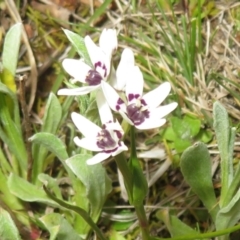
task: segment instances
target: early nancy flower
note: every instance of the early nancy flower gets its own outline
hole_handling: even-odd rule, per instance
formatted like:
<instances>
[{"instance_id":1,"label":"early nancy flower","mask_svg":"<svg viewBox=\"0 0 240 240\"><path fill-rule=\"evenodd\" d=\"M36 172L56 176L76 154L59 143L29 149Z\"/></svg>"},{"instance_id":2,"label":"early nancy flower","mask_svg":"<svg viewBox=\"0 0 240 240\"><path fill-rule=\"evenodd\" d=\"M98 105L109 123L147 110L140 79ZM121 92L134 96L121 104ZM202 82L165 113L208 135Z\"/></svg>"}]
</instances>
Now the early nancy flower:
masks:
<instances>
[{"instance_id":1,"label":"early nancy flower","mask_svg":"<svg viewBox=\"0 0 240 240\"><path fill-rule=\"evenodd\" d=\"M124 133L118 121L114 121L110 110L101 92L98 92L97 98L100 116L103 124L101 128L83 116L77 113L73 112L71 116L74 123L80 132L83 134L84 138L81 139L75 136L74 140L75 144L83 148L87 149L91 151L98 152L95 156L87 160L87 164L92 165L100 162L106 159L111 156L115 156L123 151L125 151L128 149L125 145L121 139Z\"/></svg>"},{"instance_id":2,"label":"early nancy flower","mask_svg":"<svg viewBox=\"0 0 240 240\"><path fill-rule=\"evenodd\" d=\"M111 80L111 85L118 91L124 91L126 86L126 82L130 81L132 79L128 78L132 76L129 74L131 70L134 66L135 64L134 55L131 49L127 48L125 48L122 53L120 61L116 70L116 80L115 78L112 82Z\"/></svg>"},{"instance_id":3,"label":"early nancy flower","mask_svg":"<svg viewBox=\"0 0 240 240\"><path fill-rule=\"evenodd\" d=\"M84 40L88 53L92 63L92 67L86 64L83 59L78 60L74 59L64 59L62 63L63 67L68 74L74 78L74 81L78 81L87 84L87 86L77 88L69 89L61 89L58 91L58 95L83 95L88 93L99 88L100 84L102 80L106 80L109 76L111 64L111 59L113 51L117 48L117 41L116 30L110 29L104 29L100 37L99 42L99 46L96 45L89 36L85 36Z\"/></svg>"},{"instance_id":4,"label":"early nancy flower","mask_svg":"<svg viewBox=\"0 0 240 240\"><path fill-rule=\"evenodd\" d=\"M170 83L166 82L161 85L155 89L143 95L143 85L144 83L143 76L138 66L134 66L129 73L130 74L129 79L126 84L126 103L108 83L104 82L101 83L104 94L109 105L113 110L119 112L128 123L134 126L139 129L150 129L159 127L163 125L167 121L162 117L164 117L171 112L177 107L177 103L175 102L169 104L164 106L159 106L164 100L168 95L171 89Z\"/></svg>"}]
</instances>

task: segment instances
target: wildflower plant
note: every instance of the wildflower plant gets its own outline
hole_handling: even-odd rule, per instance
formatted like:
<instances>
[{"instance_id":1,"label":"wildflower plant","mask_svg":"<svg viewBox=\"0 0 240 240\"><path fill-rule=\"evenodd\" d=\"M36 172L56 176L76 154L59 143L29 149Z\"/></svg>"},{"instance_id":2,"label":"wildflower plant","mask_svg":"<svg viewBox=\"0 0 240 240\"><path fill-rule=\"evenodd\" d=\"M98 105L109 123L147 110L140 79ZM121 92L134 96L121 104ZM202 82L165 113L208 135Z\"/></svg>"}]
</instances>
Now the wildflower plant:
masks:
<instances>
[{"instance_id":1,"label":"wildflower plant","mask_svg":"<svg viewBox=\"0 0 240 240\"><path fill-rule=\"evenodd\" d=\"M58 90L58 95L65 95L64 99L60 101L56 95L51 93L48 99L42 125L37 132L29 136L27 132L27 125L22 129L16 90L16 85L14 79L21 36L22 25L19 23L12 27L6 35L3 49L0 79L0 138L4 148L0 148L0 189L1 195L0 206L0 233L1 239L36 239L35 232L39 238L39 229L48 230L51 239L72 239L77 240L88 239L93 230L99 239L103 240L108 238L97 226L103 206L112 188L110 179L101 163L108 159L114 159L122 176L130 204L134 207L143 239L157 240L162 238L150 236L148 218L144 206L144 201L148 191L148 184L139 160L137 156L136 141L136 131L146 131L154 128L158 129L167 122L166 116L177 108L177 102L162 104L171 92L171 86L170 82L164 82L151 91L144 93L144 79L139 67L135 63L133 51L129 48L122 50L121 59L115 70L112 64L112 56L118 47L116 30L110 29L104 29L100 36L98 46L88 35L84 38L68 30L64 30L67 37L80 55L80 59L64 59L62 65L65 70L73 79L72 85L66 81L67 88ZM221 194L218 201L212 184L210 156L206 144L198 143L184 151L181 160L181 169L186 181L208 210L212 220L211 230L215 228L215 232L200 233L185 224L175 216L165 214L162 218L171 235L173 240L182 239L208 239L219 235L219 240L228 240L230 233L240 228L239 224L235 226L239 219L240 194L238 188L240 180L239 166L234 170L232 156L236 129L229 126L228 115L220 103L216 102L213 109L214 125L221 158ZM81 108L77 109L70 109L74 99L78 99L87 94L91 106L96 105L100 120L94 121L89 119L88 112ZM72 129L71 134L75 147L67 148L59 134L59 130L67 115L71 115ZM56 177L48 171L47 165L53 162L56 158L60 161L64 171L59 171ZM32 202L40 203L38 213L31 212L31 218L28 214ZM21 104L24 122L28 123L26 111L23 98ZM61 190L60 185L61 181L70 187L65 196ZM18 232L23 225L28 229L28 233ZM50 213L43 208L47 205ZM37 226L37 230L32 227L33 223Z\"/></svg>"}]
</instances>

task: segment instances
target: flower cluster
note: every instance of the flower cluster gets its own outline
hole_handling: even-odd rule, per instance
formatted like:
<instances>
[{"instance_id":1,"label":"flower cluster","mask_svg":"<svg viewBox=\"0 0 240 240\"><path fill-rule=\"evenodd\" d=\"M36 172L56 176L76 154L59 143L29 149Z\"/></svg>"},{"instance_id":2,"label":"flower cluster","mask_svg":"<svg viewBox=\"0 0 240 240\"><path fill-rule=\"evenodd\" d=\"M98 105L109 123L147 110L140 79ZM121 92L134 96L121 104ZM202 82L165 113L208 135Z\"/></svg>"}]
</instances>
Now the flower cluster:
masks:
<instances>
[{"instance_id":1,"label":"flower cluster","mask_svg":"<svg viewBox=\"0 0 240 240\"><path fill-rule=\"evenodd\" d=\"M84 95L96 90L96 99L102 124L101 128L93 123L83 116L77 113L72 113L72 120L84 137L81 139L75 136L74 141L78 146L98 153L86 162L89 164L96 164L106 159L110 156L115 156L121 152L128 150L122 139L124 133L122 128L118 121L114 119L110 108L114 111L119 113L129 124L134 126L138 129L150 129L162 126L166 121L165 116L174 110L177 106L176 102L163 106L160 105L170 93L171 87L170 83L165 82L150 92L143 94L144 82L143 76L138 66L135 65L134 55L131 49L127 48L123 50L119 64L116 71L111 67L111 61L113 52L117 49L117 35L115 30L111 29L104 29L99 40L99 46L96 45L89 36L85 37L84 42L91 60L92 66L86 64L83 59L78 60L72 59L65 59L62 64L67 73L75 80L87 85L81 87L70 89L59 89L58 95ZM126 93L124 98L118 94L122 92Z\"/></svg>"}]
</instances>

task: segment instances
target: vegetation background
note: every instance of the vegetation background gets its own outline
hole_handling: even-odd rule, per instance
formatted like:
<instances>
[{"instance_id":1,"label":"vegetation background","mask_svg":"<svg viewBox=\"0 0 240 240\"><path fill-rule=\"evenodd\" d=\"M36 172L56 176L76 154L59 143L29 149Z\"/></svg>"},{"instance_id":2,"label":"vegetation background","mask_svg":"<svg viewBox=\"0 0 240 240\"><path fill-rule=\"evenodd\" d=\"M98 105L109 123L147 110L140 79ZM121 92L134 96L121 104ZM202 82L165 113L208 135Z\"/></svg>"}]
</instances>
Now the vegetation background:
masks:
<instances>
[{"instance_id":1,"label":"vegetation background","mask_svg":"<svg viewBox=\"0 0 240 240\"><path fill-rule=\"evenodd\" d=\"M240 80L240 2L227 0L187 0L172 1L154 0L131 1L123 0L90 1L86 0L43 0L35 1L8 0L0 2L0 49L3 49L3 43L7 32L14 23L23 22L24 32L20 46L15 79L16 85L11 86L11 82L5 83L12 90L17 92L19 104L23 108L21 97L25 96L23 101L28 107L30 128L26 126L24 110L21 114L22 129L29 137L43 128L44 117L50 93L54 93L70 79L62 68L61 62L65 57L79 58L61 28L68 29L82 36L90 35L97 43L100 31L105 28L117 28L119 44L118 52L113 59L113 64L117 66L123 48L129 47L134 51L136 62L143 72L145 81L145 91L149 91L164 81L169 81L173 88L170 100L178 101L179 107L168 119L168 123L160 129L138 134L137 145L149 186L149 192L145 203L150 222L150 230L155 236L169 237L166 225L168 213L174 214L190 226L203 232L209 229L209 215L199 199L189 188L182 176L179 166L180 156L185 149L198 141L206 143L210 151L212 162L212 173L215 192L219 193L220 184L219 175L219 154L213 131L212 108L215 101L220 101L229 113L231 125L237 128L237 135L234 151L234 164L239 162L239 145L240 96L239 92ZM135 214L124 198L115 165L110 160L104 164L113 183L113 190L105 202L99 223L100 228L109 235L111 239L138 239L139 231ZM76 104L72 99L66 102L64 97L58 97L59 101L64 107L62 118L54 111L51 117L60 121L56 134L66 144L68 153L72 153L76 150L72 139L76 131L68 116L69 110L73 111L80 106L80 112L88 111L89 99L81 96ZM50 209L39 204L30 203L26 208L32 219L31 229L22 227L22 222L14 217L15 211L0 199L1 207L9 212L24 239L49 239L49 232L36 219ZM45 173L57 179L62 195L66 198L71 194L69 182L61 163L56 156L47 152L43 154L45 160L43 168ZM5 159L11 151L1 136L1 159ZM240 239L240 232L234 232L231 239ZM21 88L21 76L25 76L25 88ZM55 211L52 206L50 212Z\"/></svg>"}]
</instances>

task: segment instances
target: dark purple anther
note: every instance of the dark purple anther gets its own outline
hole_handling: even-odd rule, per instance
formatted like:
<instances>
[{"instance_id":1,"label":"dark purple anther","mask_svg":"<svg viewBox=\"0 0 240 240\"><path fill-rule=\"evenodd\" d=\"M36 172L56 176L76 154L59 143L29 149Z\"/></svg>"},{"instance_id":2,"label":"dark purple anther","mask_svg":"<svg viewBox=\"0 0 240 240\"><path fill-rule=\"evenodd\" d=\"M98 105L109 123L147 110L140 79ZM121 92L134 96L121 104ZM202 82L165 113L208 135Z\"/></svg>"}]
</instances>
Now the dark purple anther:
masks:
<instances>
[{"instance_id":1,"label":"dark purple anther","mask_svg":"<svg viewBox=\"0 0 240 240\"><path fill-rule=\"evenodd\" d=\"M91 86L95 86L100 84L102 79L102 77L99 72L98 72L95 70L89 70L88 74L85 81Z\"/></svg>"},{"instance_id":2,"label":"dark purple anther","mask_svg":"<svg viewBox=\"0 0 240 240\"><path fill-rule=\"evenodd\" d=\"M146 108L146 110L143 110L143 106L141 105L142 106L137 106L136 103L134 103L127 106L127 112L128 116L134 124L135 125L139 125L144 122L146 118L149 118L149 112Z\"/></svg>"}]
</instances>

